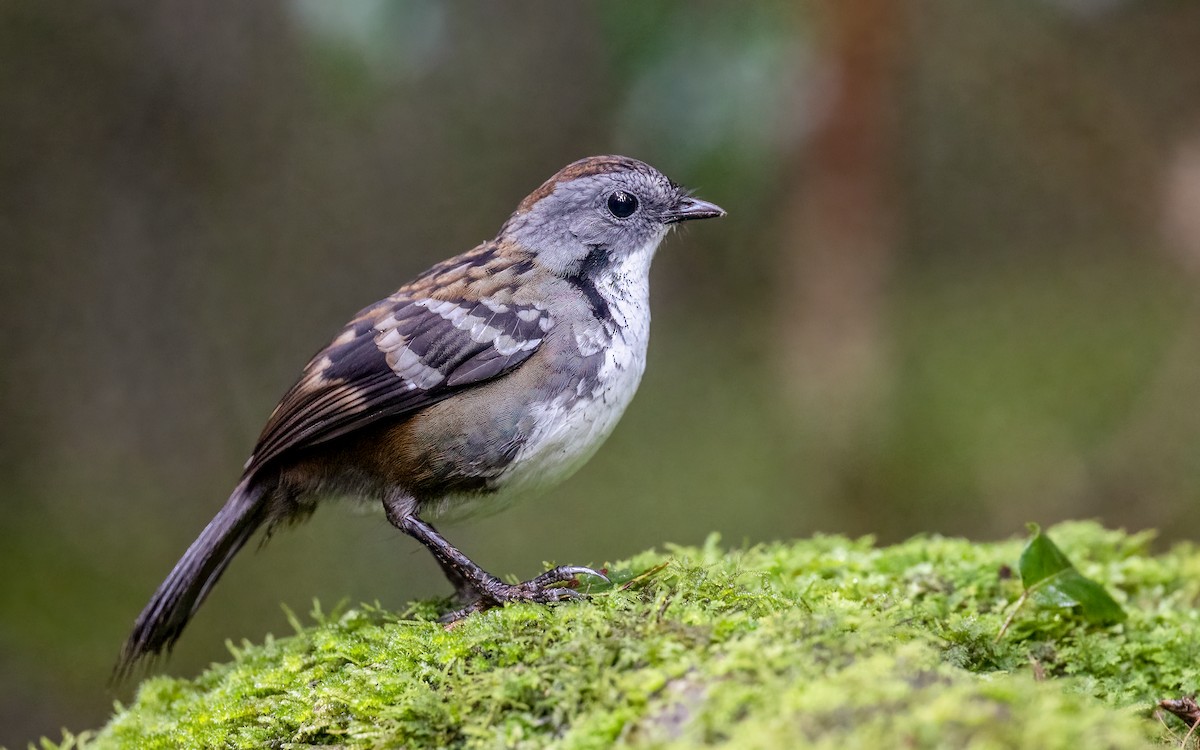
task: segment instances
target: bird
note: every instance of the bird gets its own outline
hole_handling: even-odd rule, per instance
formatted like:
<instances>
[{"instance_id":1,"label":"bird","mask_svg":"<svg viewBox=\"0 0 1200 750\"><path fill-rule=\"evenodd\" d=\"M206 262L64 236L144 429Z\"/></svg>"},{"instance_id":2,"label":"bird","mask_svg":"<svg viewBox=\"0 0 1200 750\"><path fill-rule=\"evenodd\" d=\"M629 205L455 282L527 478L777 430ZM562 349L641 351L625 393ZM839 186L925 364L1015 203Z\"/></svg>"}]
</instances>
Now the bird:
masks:
<instances>
[{"instance_id":1,"label":"bird","mask_svg":"<svg viewBox=\"0 0 1200 750\"><path fill-rule=\"evenodd\" d=\"M308 364L271 413L232 493L153 594L122 647L114 673L123 678L144 658L168 653L235 555L259 531L306 519L324 498L346 496L382 503L387 521L430 551L464 605L443 618L448 623L487 608L517 602L551 603L581 596L566 584L581 575L605 576L585 566L559 566L515 585L489 574L449 542L428 520L502 508L514 498L539 492L565 479L586 462L612 431L634 395L645 368L650 325L649 270L659 244L677 223L726 215L720 206L697 198L644 161L607 154L580 159L563 168L521 201L494 239L433 266L388 297L360 311Z\"/></svg>"}]
</instances>

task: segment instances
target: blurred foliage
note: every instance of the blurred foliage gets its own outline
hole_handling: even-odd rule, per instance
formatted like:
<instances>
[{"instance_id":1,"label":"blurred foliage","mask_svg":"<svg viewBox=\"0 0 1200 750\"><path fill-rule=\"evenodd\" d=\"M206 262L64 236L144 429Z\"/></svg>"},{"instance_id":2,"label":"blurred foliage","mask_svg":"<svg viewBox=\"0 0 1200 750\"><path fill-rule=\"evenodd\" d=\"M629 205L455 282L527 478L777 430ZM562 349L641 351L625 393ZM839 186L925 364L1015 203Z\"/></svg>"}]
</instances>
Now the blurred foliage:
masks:
<instances>
[{"instance_id":1,"label":"blurred foliage","mask_svg":"<svg viewBox=\"0 0 1200 750\"><path fill-rule=\"evenodd\" d=\"M645 159L729 210L729 217L670 239L654 270L655 337L643 389L610 442L577 477L547 497L448 533L490 570L533 573L543 558L581 563L626 555L671 540L696 543L712 530L752 542L830 531L894 541L922 531L1006 537L1030 522L1097 516L1112 525L1161 528L1168 541L1200 533L1200 413L1193 394L1200 375L1200 96L1200 5L1149 0L1035 0L985 5L933 0L734 4L711 2L354 2L62 3L10 0L0 3L0 401L0 745L102 721L111 703L101 686L127 628L154 587L223 500L265 417L304 361L351 314L432 263L490 237L520 198L563 164L589 153L622 152ZM281 602L378 600L388 607L445 590L430 560L377 516L333 507L233 564L166 669L192 675L234 639L282 628Z\"/></svg>"}]
</instances>

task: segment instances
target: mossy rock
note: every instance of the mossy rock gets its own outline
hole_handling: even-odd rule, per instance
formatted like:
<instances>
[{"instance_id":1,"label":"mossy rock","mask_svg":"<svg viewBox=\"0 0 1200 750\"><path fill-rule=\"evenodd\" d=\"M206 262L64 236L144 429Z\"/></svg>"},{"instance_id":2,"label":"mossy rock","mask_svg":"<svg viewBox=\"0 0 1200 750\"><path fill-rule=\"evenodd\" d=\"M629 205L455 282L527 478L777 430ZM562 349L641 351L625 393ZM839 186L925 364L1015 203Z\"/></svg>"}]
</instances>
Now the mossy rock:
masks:
<instances>
[{"instance_id":1,"label":"mossy rock","mask_svg":"<svg viewBox=\"0 0 1200 750\"><path fill-rule=\"evenodd\" d=\"M297 748L315 746L398 748L814 747L1125 748L1179 744L1187 730L1179 720L1155 712L1156 701L1192 692L1200 685L1200 620L1195 609L1200 592L1200 552L1185 544L1157 557L1147 551L1149 536L1109 531L1090 523L1072 523L1048 531L1084 575L1103 583L1129 614L1120 625L1092 626L1069 609L1023 607L999 641L1001 626L1023 589L1014 569L1023 542L979 543L928 536L880 549L870 540L827 537L727 551L715 536L702 548L671 547L610 566L616 583L585 601L552 606L513 606L476 615L448 629L435 621L437 603L420 603L401 616L365 606L322 616L293 635L235 649L232 663L215 666L193 681L160 677L145 680L132 706L121 708L106 727L46 747L127 748Z\"/></svg>"}]
</instances>

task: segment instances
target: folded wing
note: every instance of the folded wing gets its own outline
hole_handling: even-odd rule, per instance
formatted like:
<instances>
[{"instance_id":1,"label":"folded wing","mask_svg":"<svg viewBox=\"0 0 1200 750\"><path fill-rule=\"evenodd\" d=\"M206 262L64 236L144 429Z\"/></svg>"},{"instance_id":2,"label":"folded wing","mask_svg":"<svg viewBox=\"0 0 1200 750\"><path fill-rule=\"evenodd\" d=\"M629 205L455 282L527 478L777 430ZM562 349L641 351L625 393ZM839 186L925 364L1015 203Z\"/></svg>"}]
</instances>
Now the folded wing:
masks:
<instances>
[{"instance_id":1,"label":"folded wing","mask_svg":"<svg viewBox=\"0 0 1200 750\"><path fill-rule=\"evenodd\" d=\"M287 392L271 416L246 467L247 476L285 452L327 441L382 419L403 416L514 369L532 355L553 323L548 313L538 307L513 303L510 296L502 293L476 301L442 300L403 291L365 310L309 362L297 383Z\"/></svg>"}]
</instances>

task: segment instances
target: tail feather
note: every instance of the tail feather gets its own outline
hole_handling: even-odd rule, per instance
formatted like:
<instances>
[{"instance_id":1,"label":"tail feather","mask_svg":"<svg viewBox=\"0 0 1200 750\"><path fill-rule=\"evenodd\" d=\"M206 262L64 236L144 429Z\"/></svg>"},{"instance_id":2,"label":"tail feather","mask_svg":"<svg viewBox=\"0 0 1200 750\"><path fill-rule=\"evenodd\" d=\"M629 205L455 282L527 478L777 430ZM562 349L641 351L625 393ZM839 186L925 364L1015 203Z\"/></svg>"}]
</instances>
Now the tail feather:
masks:
<instances>
[{"instance_id":1,"label":"tail feather","mask_svg":"<svg viewBox=\"0 0 1200 750\"><path fill-rule=\"evenodd\" d=\"M191 618L235 555L267 518L267 505L263 500L265 488L247 478L240 483L226 503L195 540L157 590L134 624L133 630L124 645L114 671L114 678L119 681L126 677L137 662L147 656L170 650Z\"/></svg>"}]
</instances>

